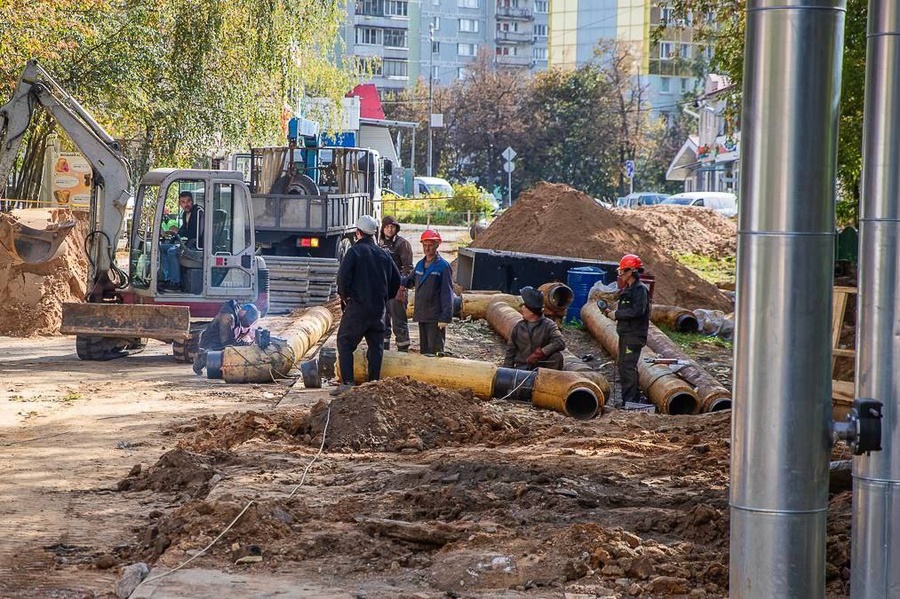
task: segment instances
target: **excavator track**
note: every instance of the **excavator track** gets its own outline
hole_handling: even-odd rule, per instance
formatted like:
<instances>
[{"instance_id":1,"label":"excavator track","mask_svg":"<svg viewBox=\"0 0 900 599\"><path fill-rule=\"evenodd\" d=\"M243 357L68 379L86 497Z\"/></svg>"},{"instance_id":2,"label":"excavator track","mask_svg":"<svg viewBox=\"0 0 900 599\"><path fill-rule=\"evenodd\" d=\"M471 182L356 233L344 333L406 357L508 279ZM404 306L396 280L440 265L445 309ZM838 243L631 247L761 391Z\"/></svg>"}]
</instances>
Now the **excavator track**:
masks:
<instances>
[{"instance_id":1,"label":"excavator track","mask_svg":"<svg viewBox=\"0 0 900 599\"><path fill-rule=\"evenodd\" d=\"M190 337L182 341L175 340L172 344L174 357L176 362L183 363L193 363L194 360L199 350L199 344L200 330L192 330Z\"/></svg>"},{"instance_id":2,"label":"excavator track","mask_svg":"<svg viewBox=\"0 0 900 599\"><path fill-rule=\"evenodd\" d=\"M146 340L139 338L132 339L76 335L76 353L81 360L92 361L106 361L124 357L142 351L146 345Z\"/></svg>"}]
</instances>

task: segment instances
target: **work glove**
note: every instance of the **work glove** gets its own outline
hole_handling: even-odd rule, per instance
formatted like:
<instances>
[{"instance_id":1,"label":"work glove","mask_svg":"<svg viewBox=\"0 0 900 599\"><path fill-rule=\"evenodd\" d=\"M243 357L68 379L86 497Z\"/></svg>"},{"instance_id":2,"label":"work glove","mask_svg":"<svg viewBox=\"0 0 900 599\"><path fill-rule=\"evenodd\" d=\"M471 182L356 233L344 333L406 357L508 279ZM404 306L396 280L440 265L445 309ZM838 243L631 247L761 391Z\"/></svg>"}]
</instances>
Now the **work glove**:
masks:
<instances>
[{"instance_id":1,"label":"work glove","mask_svg":"<svg viewBox=\"0 0 900 599\"><path fill-rule=\"evenodd\" d=\"M406 302L408 295L408 289L404 287L400 287L395 297L398 300L402 302Z\"/></svg>"},{"instance_id":2,"label":"work glove","mask_svg":"<svg viewBox=\"0 0 900 599\"><path fill-rule=\"evenodd\" d=\"M440 330L442 330L446 329L448 323L444 322L438 322L437 325Z\"/></svg>"},{"instance_id":3,"label":"work glove","mask_svg":"<svg viewBox=\"0 0 900 599\"><path fill-rule=\"evenodd\" d=\"M538 348L528 356L526 360L526 364L530 367L534 367L538 362L542 361L545 357L545 355L541 348Z\"/></svg>"}]
</instances>

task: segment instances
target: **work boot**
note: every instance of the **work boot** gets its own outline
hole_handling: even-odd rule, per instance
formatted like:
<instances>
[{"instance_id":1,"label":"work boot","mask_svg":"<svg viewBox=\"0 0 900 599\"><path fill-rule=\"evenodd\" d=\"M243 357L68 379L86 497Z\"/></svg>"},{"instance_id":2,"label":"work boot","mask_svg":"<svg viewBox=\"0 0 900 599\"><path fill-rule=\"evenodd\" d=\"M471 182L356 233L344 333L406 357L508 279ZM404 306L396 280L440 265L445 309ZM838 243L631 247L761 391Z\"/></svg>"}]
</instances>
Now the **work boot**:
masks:
<instances>
[{"instance_id":1,"label":"work boot","mask_svg":"<svg viewBox=\"0 0 900 599\"><path fill-rule=\"evenodd\" d=\"M334 389L330 391L330 395L335 397L341 395L352 388L354 386L350 384L340 384Z\"/></svg>"},{"instance_id":2,"label":"work boot","mask_svg":"<svg viewBox=\"0 0 900 599\"><path fill-rule=\"evenodd\" d=\"M390 350L390 340L388 339L386 339L383 344L383 349L386 350Z\"/></svg>"},{"instance_id":3,"label":"work boot","mask_svg":"<svg viewBox=\"0 0 900 599\"><path fill-rule=\"evenodd\" d=\"M405 353L409 353L409 345L398 345L397 350L397 351Z\"/></svg>"},{"instance_id":4,"label":"work boot","mask_svg":"<svg viewBox=\"0 0 900 599\"><path fill-rule=\"evenodd\" d=\"M193 372L197 375L201 375L203 370L206 365L206 351L199 351L196 355L192 366Z\"/></svg>"}]
</instances>

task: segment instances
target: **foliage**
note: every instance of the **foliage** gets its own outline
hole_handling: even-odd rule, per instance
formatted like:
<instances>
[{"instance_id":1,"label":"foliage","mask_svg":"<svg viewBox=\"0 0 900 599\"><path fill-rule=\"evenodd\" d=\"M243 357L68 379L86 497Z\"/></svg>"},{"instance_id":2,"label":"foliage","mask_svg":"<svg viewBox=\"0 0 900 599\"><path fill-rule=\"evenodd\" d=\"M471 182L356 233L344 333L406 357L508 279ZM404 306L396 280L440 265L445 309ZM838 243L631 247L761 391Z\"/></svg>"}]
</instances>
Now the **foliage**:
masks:
<instances>
[{"instance_id":1,"label":"foliage","mask_svg":"<svg viewBox=\"0 0 900 599\"><path fill-rule=\"evenodd\" d=\"M470 213L474 215L490 215L493 210L493 206L489 200L485 198L486 192L473 183L453 184L454 193L453 197L447 201L447 208L452 211L462 214Z\"/></svg>"},{"instance_id":2,"label":"foliage","mask_svg":"<svg viewBox=\"0 0 900 599\"><path fill-rule=\"evenodd\" d=\"M733 349L733 342L721 338L716 336L709 336L697 333L684 333L663 325L660 328L672 341L685 350L689 356L694 355L694 350L703 345L710 345L729 350Z\"/></svg>"},{"instance_id":3,"label":"foliage","mask_svg":"<svg viewBox=\"0 0 900 599\"><path fill-rule=\"evenodd\" d=\"M728 281L734 281L736 277L736 262L734 256L717 259L702 255L696 254L679 254L675 256L678 262L692 270L702 278L712 283Z\"/></svg>"},{"instance_id":4,"label":"foliage","mask_svg":"<svg viewBox=\"0 0 900 599\"><path fill-rule=\"evenodd\" d=\"M449 199L443 196L427 196L412 198L391 195L382 200L382 214L394 216L401 223L467 226L480 219L490 217L492 209L489 203L479 198L481 193L475 184L454 185L457 195L462 189L462 198L456 195Z\"/></svg>"}]
</instances>

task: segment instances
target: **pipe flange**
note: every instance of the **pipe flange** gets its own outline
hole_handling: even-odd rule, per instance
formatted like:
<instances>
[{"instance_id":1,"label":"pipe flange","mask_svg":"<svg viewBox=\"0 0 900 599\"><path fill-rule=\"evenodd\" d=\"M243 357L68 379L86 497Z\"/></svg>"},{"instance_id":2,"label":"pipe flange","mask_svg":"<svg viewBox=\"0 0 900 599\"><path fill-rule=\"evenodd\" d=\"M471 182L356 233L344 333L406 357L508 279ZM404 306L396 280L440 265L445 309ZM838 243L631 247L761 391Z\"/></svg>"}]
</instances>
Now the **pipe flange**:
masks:
<instances>
[{"instance_id":1,"label":"pipe flange","mask_svg":"<svg viewBox=\"0 0 900 599\"><path fill-rule=\"evenodd\" d=\"M222 371L224 352L222 351L209 351L206 356L207 379L223 379Z\"/></svg>"},{"instance_id":2,"label":"pipe flange","mask_svg":"<svg viewBox=\"0 0 900 599\"><path fill-rule=\"evenodd\" d=\"M301 363L300 368L301 375L305 388L321 388L322 384L322 378L319 371L319 360L315 358Z\"/></svg>"}]
</instances>

